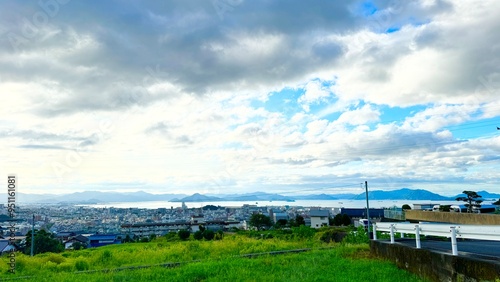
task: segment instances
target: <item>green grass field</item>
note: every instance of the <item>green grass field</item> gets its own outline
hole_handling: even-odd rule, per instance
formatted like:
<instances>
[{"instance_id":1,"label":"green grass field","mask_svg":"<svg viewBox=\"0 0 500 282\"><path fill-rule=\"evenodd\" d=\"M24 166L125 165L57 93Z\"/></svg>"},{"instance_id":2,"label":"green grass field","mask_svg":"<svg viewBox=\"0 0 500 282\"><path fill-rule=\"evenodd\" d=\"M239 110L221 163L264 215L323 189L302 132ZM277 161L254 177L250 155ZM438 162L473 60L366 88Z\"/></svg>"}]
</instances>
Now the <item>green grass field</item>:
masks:
<instances>
[{"instance_id":1,"label":"green grass field","mask_svg":"<svg viewBox=\"0 0 500 282\"><path fill-rule=\"evenodd\" d=\"M71 251L58 254L47 253L31 257L20 254L16 257L16 274L8 273L7 257L1 257L0 279L31 276L21 281L225 281L396 281L422 281L415 276L398 268L390 262L371 257L367 244L356 244L322 243L317 237L286 239L282 238L258 239L239 234L232 234L219 241L183 241L169 242L164 237L148 243L135 243L116 245L78 251ZM313 250L306 252L271 256L265 255L253 258L244 258L239 255L282 250L300 249L309 247ZM185 262L178 266L170 268L151 266L169 262ZM116 270L121 267L148 265L152 267L129 270ZM78 271L95 271L90 273L74 273Z\"/></svg>"}]
</instances>

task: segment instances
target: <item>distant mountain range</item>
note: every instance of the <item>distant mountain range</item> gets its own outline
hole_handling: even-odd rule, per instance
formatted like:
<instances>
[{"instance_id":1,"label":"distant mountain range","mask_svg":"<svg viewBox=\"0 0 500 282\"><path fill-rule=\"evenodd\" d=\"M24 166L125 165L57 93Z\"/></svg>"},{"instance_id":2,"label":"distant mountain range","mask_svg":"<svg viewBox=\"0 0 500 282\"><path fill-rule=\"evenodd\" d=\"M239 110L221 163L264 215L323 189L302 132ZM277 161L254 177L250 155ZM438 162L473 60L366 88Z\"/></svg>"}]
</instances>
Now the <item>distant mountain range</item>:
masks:
<instances>
[{"instance_id":1,"label":"distant mountain range","mask_svg":"<svg viewBox=\"0 0 500 282\"><path fill-rule=\"evenodd\" d=\"M456 197L452 197L452 198L433 193L429 191L421 189L413 189L403 188L398 190L390 191L383 191L377 190L369 192L369 199L372 200L430 200L441 201L450 200L455 200ZM365 192L354 197L354 199L359 200L367 199L366 198Z\"/></svg>"},{"instance_id":2,"label":"distant mountain range","mask_svg":"<svg viewBox=\"0 0 500 282\"><path fill-rule=\"evenodd\" d=\"M112 192L88 191L61 195L51 194L29 194L17 193L16 203L29 203L74 204L92 204L116 202L136 202L155 201L178 202L208 202L231 201L283 201L292 202L296 200L364 200L366 197L365 193L355 194L315 194L291 196L286 196L272 193L260 192L241 194L207 195L196 193L192 195L180 194L152 194L142 191L128 193ZM421 189L415 189L403 188L398 190L386 191L379 190L369 191L369 200L419 200L442 201L451 201L465 195L461 194L451 197L447 197ZM484 200L496 200L500 199L500 194L496 194L485 191L479 191L478 194L482 196ZM0 196L0 203L7 203L7 194L3 192Z\"/></svg>"}]
</instances>

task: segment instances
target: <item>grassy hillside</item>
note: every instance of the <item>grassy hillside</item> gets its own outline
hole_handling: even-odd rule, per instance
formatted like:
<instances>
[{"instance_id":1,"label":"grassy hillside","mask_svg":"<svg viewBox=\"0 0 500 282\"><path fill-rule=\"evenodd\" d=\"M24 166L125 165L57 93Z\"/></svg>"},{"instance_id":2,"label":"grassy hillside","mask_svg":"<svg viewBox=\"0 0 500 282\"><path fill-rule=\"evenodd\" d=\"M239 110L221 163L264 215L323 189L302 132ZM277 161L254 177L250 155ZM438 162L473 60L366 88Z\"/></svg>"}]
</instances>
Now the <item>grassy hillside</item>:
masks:
<instances>
[{"instance_id":1,"label":"grassy hillside","mask_svg":"<svg viewBox=\"0 0 500 282\"><path fill-rule=\"evenodd\" d=\"M389 262L371 258L367 244L354 245L333 243L327 244L320 241L318 236L271 236L267 235L252 237L247 234L226 235L221 241L183 241L171 242L164 238L159 238L152 242L124 244L57 254L46 253L32 257L19 254L16 258L17 262L16 275L8 273L7 258L3 257L0 264L0 279L29 276L25 281L204 281L219 281L223 280L234 281L421 281L411 274L397 268ZM302 248L312 248L309 252L273 256L267 255L251 258L239 257L243 254L257 253L281 250L301 249ZM153 265L169 262L185 262L176 267L168 268ZM130 270L118 270L117 268L146 265L149 267ZM94 271L99 271L88 273L74 273L78 271ZM268 239L257 239L263 237Z\"/></svg>"}]
</instances>

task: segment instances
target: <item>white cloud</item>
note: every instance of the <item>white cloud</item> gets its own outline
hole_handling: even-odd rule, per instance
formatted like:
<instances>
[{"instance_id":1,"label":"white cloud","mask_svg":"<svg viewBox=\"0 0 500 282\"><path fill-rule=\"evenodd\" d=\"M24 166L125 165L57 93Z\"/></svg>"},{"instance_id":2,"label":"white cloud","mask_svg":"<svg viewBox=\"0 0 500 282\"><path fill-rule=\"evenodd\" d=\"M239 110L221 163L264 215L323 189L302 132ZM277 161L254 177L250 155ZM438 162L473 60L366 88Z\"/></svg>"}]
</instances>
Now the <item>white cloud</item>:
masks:
<instances>
[{"instance_id":1,"label":"white cloud","mask_svg":"<svg viewBox=\"0 0 500 282\"><path fill-rule=\"evenodd\" d=\"M494 128L500 107L498 100L500 85L499 41L494 35L500 26L497 2L465 0L451 3L437 0L388 3L377 2L378 12L370 16L361 16L355 11L359 2L325 2L315 6L295 0L284 5L267 1L246 2L236 7L221 19L211 5L204 2L170 2L124 3L118 7L110 2L95 3L92 7L72 0L18 50L13 49L7 34L23 36L23 17L30 18L39 7L30 3L7 1L18 12L0 11L0 90L2 96L0 133L1 159L0 170L19 172L27 189L51 189L55 182L59 191L82 190L112 182L141 183L141 189L180 191L246 191L275 186L283 190L307 186L320 189L336 182L350 183L366 177L381 186L422 186L444 191L446 185L491 184L497 170L500 141L495 132L469 138L457 138L455 129L471 122ZM304 94L277 101L269 95L282 91ZM70 169L59 177L52 163L59 163ZM389 120L394 109L404 112L404 116ZM415 113L409 113L409 106L419 106ZM386 34L390 28L400 29Z\"/></svg>"},{"instance_id":2,"label":"white cloud","mask_svg":"<svg viewBox=\"0 0 500 282\"><path fill-rule=\"evenodd\" d=\"M358 125L362 125L379 121L380 112L369 105L364 105L363 107L350 111L343 112L335 122L341 124Z\"/></svg>"}]
</instances>

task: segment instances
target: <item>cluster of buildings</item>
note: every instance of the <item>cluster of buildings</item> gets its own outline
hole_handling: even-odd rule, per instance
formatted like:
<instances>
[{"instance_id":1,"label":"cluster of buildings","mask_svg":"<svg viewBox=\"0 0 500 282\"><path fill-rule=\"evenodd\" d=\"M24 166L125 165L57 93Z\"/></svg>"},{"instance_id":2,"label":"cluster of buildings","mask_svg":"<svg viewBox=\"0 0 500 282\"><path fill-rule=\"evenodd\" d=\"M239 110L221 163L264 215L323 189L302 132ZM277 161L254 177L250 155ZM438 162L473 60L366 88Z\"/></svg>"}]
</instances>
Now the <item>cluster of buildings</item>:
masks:
<instances>
[{"instance_id":1,"label":"cluster of buildings","mask_svg":"<svg viewBox=\"0 0 500 282\"><path fill-rule=\"evenodd\" d=\"M153 236L160 236L183 229L196 232L202 224L205 228L214 230L249 229L248 222L252 214L259 213L270 217L273 223L280 221L294 219L298 216L304 218L305 224L313 228L318 228L329 225L329 219L339 213L344 213L350 216L354 224L358 224L358 219L366 217L366 209L328 208L289 206L268 206L246 205L239 207L224 207L206 206L202 208L189 208L184 204L178 208L160 208L156 209L134 208L97 208L67 204L69 205L41 205L21 206L16 211L16 238L22 240L28 231L32 229L44 229L54 234L69 250L77 243L89 247L97 247L102 245L119 243L126 238L140 238ZM6 209L0 205L0 235L7 239L6 228L10 219L7 215ZM370 209L370 217L380 219L384 216L382 209ZM0 249L4 239L0 239Z\"/></svg>"}]
</instances>

